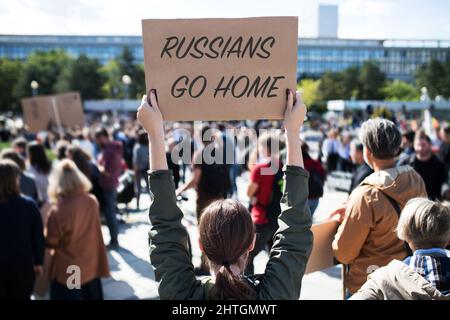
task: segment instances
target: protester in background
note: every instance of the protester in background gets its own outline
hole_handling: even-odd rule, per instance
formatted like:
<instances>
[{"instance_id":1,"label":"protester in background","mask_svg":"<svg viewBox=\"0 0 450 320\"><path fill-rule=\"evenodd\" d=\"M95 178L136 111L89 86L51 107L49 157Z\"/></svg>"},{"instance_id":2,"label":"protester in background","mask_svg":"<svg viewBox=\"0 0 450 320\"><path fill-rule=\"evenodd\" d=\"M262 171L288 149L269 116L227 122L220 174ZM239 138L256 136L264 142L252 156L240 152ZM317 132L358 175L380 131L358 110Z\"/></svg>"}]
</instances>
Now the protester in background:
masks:
<instances>
[{"instance_id":1,"label":"protester in background","mask_svg":"<svg viewBox=\"0 0 450 320\"><path fill-rule=\"evenodd\" d=\"M326 177L326 173L320 161L314 159L310 156L309 151L309 147L307 143L303 142L302 145L302 153L304 161L304 165L305 169L309 172L309 180L308 191L309 189L308 205L312 216L318 206L320 198L323 196L324 191L323 187L325 182Z\"/></svg>"},{"instance_id":2,"label":"protester in background","mask_svg":"<svg viewBox=\"0 0 450 320\"><path fill-rule=\"evenodd\" d=\"M363 148L363 144L357 140L353 140L351 144L350 154L354 167L349 194L368 176L373 173L372 169L364 160Z\"/></svg>"},{"instance_id":3,"label":"protester in background","mask_svg":"<svg viewBox=\"0 0 450 320\"><path fill-rule=\"evenodd\" d=\"M237 171L238 173L236 162L236 146L235 142L234 137L230 137L226 130L227 129L224 123L219 123L218 128L220 132L221 141L220 145L223 149L222 148L223 156L223 162L226 166L229 173L230 178L230 188L227 194L228 197L232 197L237 196L237 183L236 185Z\"/></svg>"},{"instance_id":4,"label":"protester in background","mask_svg":"<svg viewBox=\"0 0 450 320\"><path fill-rule=\"evenodd\" d=\"M188 235L181 223L183 214L176 204L174 184L165 159L163 121L153 89L150 94L151 107L145 95L138 111L138 119L148 132L151 141L150 184L154 199L149 214L152 226L150 234L150 258L155 269L156 279L159 283L159 295L161 299L296 299L300 297L301 282L312 245L311 218L307 205L307 179L308 173L304 170L300 147L299 134L306 112L299 93L294 106L294 95L289 91L285 117L286 121L287 146L286 191L283 198L284 210L279 217L280 227L275 235L275 239L265 273L259 277L245 277L243 274L249 253L253 249L255 240L254 226L247 209L240 203L230 199L217 201L206 207L200 223L200 232L199 243L209 260L212 277L201 281L196 279L186 246Z\"/></svg>"},{"instance_id":5,"label":"protester in background","mask_svg":"<svg viewBox=\"0 0 450 320\"><path fill-rule=\"evenodd\" d=\"M338 145L338 153L339 157L337 166L337 170L345 172L351 172L353 167L350 156L350 146L352 137L350 133L348 132L342 132L341 136L341 140Z\"/></svg>"},{"instance_id":6,"label":"protester in background","mask_svg":"<svg viewBox=\"0 0 450 320\"><path fill-rule=\"evenodd\" d=\"M51 163L47 156L47 155L43 146L37 142L33 142L28 145L27 151L28 159L29 166L27 172L34 177L35 182L37 187L38 195L38 206L40 207L48 201L47 188L48 190L48 177L50 173L51 169Z\"/></svg>"},{"instance_id":7,"label":"protester in background","mask_svg":"<svg viewBox=\"0 0 450 320\"><path fill-rule=\"evenodd\" d=\"M133 167L135 174L135 187L137 206L138 211L139 209L140 197L142 186L142 179L144 179L148 190L148 178L147 174L149 162L148 134L144 131L140 131L138 134L137 144L134 145L132 159Z\"/></svg>"},{"instance_id":8,"label":"protester in background","mask_svg":"<svg viewBox=\"0 0 450 320\"><path fill-rule=\"evenodd\" d=\"M447 173L444 165L440 159L432 153L432 148L431 139L427 136L423 130L418 130L415 135L414 144L415 154L399 163L399 165L405 165L407 164L413 167L419 174L423 178L428 196L432 200L441 199L442 186L447 181Z\"/></svg>"},{"instance_id":9,"label":"protester in background","mask_svg":"<svg viewBox=\"0 0 450 320\"><path fill-rule=\"evenodd\" d=\"M225 199L230 187L230 183L228 171L226 165L222 163L216 163L215 157L220 155L220 151L215 144L215 137L212 129L208 126L203 126L201 133L202 141L204 148L196 152L193 157L193 173L191 179L184 184L176 191L176 195L179 195L183 192L191 188L195 188L197 193L196 207L197 219L199 223L203 209L216 200ZM209 275L209 268L207 267L205 258L202 254L201 266L195 270L197 275Z\"/></svg>"},{"instance_id":10,"label":"protester in background","mask_svg":"<svg viewBox=\"0 0 450 320\"><path fill-rule=\"evenodd\" d=\"M0 154L0 159L7 159L11 160L17 164L21 171L20 176L19 187L20 193L29 197L33 199L37 204L39 200L36 184L34 180L34 177L25 172L26 169L26 165L24 160L17 152L12 149L4 149Z\"/></svg>"},{"instance_id":11,"label":"protester in background","mask_svg":"<svg viewBox=\"0 0 450 320\"><path fill-rule=\"evenodd\" d=\"M121 142L115 141L111 141L108 132L105 128L101 128L96 131L95 136L96 142L101 150L100 154L98 156L98 165L100 172L100 178L99 182L103 192L104 204L103 212L110 232L110 241L108 248L115 250L119 248L118 235L117 204L117 188L119 183L118 179L123 170L122 161L122 146Z\"/></svg>"},{"instance_id":12,"label":"protester in background","mask_svg":"<svg viewBox=\"0 0 450 320\"><path fill-rule=\"evenodd\" d=\"M441 138L442 142L439 149L439 159L445 164L447 172L450 170L450 126L441 129Z\"/></svg>"},{"instance_id":13,"label":"protester in background","mask_svg":"<svg viewBox=\"0 0 450 320\"><path fill-rule=\"evenodd\" d=\"M268 134L259 135L258 143L258 147L260 158L258 162L252 169L250 176L250 181L247 190L247 196L249 197L251 206L250 211L253 222L256 228L256 240L254 249L250 253L246 270L246 274L254 274L253 259L261 250L266 250L266 245L270 250L272 243L272 239L274 234L278 227L277 222L278 217L281 212L280 203L282 192L283 175L282 174L282 164L279 158L279 141L275 136Z\"/></svg>"},{"instance_id":14,"label":"protester in background","mask_svg":"<svg viewBox=\"0 0 450 320\"><path fill-rule=\"evenodd\" d=\"M100 278L109 276L109 270L107 257L101 231L98 203L94 197L88 193L92 186L89 181L76 166L73 161L66 159L58 164L52 173L49 186L49 195L53 205L51 209L47 229L47 245L55 250L50 267L50 295L52 300L103 300L102 286ZM79 267L81 288L67 288L67 279L72 275L66 271L72 266Z\"/></svg>"},{"instance_id":15,"label":"protester in background","mask_svg":"<svg viewBox=\"0 0 450 320\"><path fill-rule=\"evenodd\" d=\"M43 227L40 213L38 208L33 200L25 196L20 196L19 185L20 168L11 160L0 160L0 253L0 300L10 299L11 300L29 300L34 286L35 279L42 271L44 252L44 242Z\"/></svg>"},{"instance_id":16,"label":"protester in background","mask_svg":"<svg viewBox=\"0 0 450 320\"><path fill-rule=\"evenodd\" d=\"M409 166L396 167L394 159L399 152L401 141L401 134L394 123L386 119L376 118L364 122L360 131L360 140L364 145L363 153L366 162L375 172L367 177L350 195L344 210L339 209L332 214L337 216L341 222L332 244L334 255L338 261L349 266L344 283L350 294L354 294L366 281L368 269L372 266L384 266L394 259L404 259L407 254L404 244L393 231L396 228L401 210L409 199L416 197L426 197L425 185L421 177Z\"/></svg>"},{"instance_id":17,"label":"protester in background","mask_svg":"<svg viewBox=\"0 0 450 320\"><path fill-rule=\"evenodd\" d=\"M58 161L65 159L67 155L67 150L70 146L70 142L66 140L59 140L56 142L55 151L57 160L60 160Z\"/></svg>"},{"instance_id":18,"label":"protester in background","mask_svg":"<svg viewBox=\"0 0 450 320\"><path fill-rule=\"evenodd\" d=\"M97 166L94 162L92 158L82 148L78 146L70 146L67 150L67 158L71 159L76 165L79 170L88 178L91 183L92 187L90 191L96 198L98 202L101 210L103 207L104 201L102 189L99 182L100 178L100 172Z\"/></svg>"},{"instance_id":19,"label":"protester in background","mask_svg":"<svg viewBox=\"0 0 450 320\"><path fill-rule=\"evenodd\" d=\"M402 136L401 148L402 152L400 154L398 159L398 163L401 163L415 154L414 146L414 142L415 132L411 130L408 131L403 133Z\"/></svg>"},{"instance_id":20,"label":"protester in background","mask_svg":"<svg viewBox=\"0 0 450 320\"><path fill-rule=\"evenodd\" d=\"M79 147L93 159L95 159L95 149L94 145L89 137L89 132L87 128L86 128L81 132L80 132L72 142L73 145Z\"/></svg>"},{"instance_id":21,"label":"protester in background","mask_svg":"<svg viewBox=\"0 0 450 320\"><path fill-rule=\"evenodd\" d=\"M326 168L327 172L331 172L337 170L338 160L339 160L339 156L338 152L340 143L338 140L338 132L335 128L328 131L327 138L323 142L321 151L326 160Z\"/></svg>"},{"instance_id":22,"label":"protester in background","mask_svg":"<svg viewBox=\"0 0 450 320\"><path fill-rule=\"evenodd\" d=\"M414 198L409 201L403 210L398 223L397 232L399 238L407 242L414 253L403 261L393 260L386 266L380 268L370 275L368 280L351 299L358 300L450 300L450 251L444 250L450 239L450 207L429 200L425 198Z\"/></svg>"},{"instance_id":23,"label":"protester in background","mask_svg":"<svg viewBox=\"0 0 450 320\"><path fill-rule=\"evenodd\" d=\"M18 152L20 156L24 159L27 159L27 148L28 144L27 140L22 137L20 137L13 140L12 144L12 148L17 152Z\"/></svg>"}]
</instances>

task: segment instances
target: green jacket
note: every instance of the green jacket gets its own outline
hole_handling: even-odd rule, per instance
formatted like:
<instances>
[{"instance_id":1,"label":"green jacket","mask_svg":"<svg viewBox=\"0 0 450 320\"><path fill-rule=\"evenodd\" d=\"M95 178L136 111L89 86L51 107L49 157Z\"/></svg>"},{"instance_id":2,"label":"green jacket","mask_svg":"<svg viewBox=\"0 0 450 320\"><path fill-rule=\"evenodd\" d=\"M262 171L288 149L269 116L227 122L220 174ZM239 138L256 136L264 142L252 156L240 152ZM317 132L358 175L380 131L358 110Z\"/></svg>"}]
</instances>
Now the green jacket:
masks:
<instances>
[{"instance_id":1,"label":"green jacket","mask_svg":"<svg viewBox=\"0 0 450 320\"><path fill-rule=\"evenodd\" d=\"M154 269L156 279L159 283L159 294L161 299L189 299L202 300L208 298L208 292L211 286L211 282L204 283L196 279L193 266L188 251L188 234L181 222L183 214L177 205L173 180L171 170L162 170L150 173L150 190L153 200L149 212L150 220L152 225L150 233L150 259ZM274 236L274 242L264 274L258 278L259 282L256 288L258 299L266 300L273 299L299 299L302 279L311 250L313 241L312 233L310 229L312 221L307 203L308 195L308 172L302 168L288 165L285 170L285 188L281 203L282 212L278 218L279 228Z\"/></svg>"}]
</instances>

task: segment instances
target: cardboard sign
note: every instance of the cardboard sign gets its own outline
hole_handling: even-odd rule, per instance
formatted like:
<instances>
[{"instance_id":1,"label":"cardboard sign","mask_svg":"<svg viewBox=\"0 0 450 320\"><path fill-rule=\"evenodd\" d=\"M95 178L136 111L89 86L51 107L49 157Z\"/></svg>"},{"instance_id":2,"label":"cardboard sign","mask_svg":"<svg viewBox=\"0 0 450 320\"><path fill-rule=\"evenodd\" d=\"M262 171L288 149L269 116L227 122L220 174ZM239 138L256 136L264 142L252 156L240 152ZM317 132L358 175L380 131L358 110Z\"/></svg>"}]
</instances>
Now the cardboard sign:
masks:
<instances>
[{"instance_id":1,"label":"cardboard sign","mask_svg":"<svg viewBox=\"0 0 450 320\"><path fill-rule=\"evenodd\" d=\"M311 273L317 271L323 270L334 266L334 257L332 249L332 243L338 227L338 223L335 221L328 221L326 222L312 225L311 230L313 234L314 238L313 246L312 250L306 269L305 274Z\"/></svg>"},{"instance_id":2,"label":"cardboard sign","mask_svg":"<svg viewBox=\"0 0 450 320\"><path fill-rule=\"evenodd\" d=\"M232 120L255 119L283 119L286 102L286 89L296 90L298 17L260 17L256 18L222 19L200 19L146 20L142 21L146 84L147 90L156 89L160 108L165 120Z\"/></svg>"},{"instance_id":3,"label":"cardboard sign","mask_svg":"<svg viewBox=\"0 0 450 320\"><path fill-rule=\"evenodd\" d=\"M76 126L84 126L84 114L80 94L76 92L63 93L65 94L43 96L31 97L22 99L21 101L25 124L27 125L30 132L37 132L43 130L47 130L52 126L57 126L60 121L61 126L69 128Z\"/></svg>"}]
</instances>

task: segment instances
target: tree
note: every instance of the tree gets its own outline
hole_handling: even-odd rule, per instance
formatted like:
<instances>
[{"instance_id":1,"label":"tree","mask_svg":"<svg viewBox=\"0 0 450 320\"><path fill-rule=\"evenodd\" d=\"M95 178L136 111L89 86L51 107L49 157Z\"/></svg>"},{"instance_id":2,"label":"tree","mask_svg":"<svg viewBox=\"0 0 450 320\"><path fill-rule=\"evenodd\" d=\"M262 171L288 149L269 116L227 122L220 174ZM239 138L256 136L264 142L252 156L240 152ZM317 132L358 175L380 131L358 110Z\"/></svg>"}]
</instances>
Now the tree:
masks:
<instances>
[{"instance_id":1,"label":"tree","mask_svg":"<svg viewBox=\"0 0 450 320\"><path fill-rule=\"evenodd\" d=\"M419 68L416 74L416 84L420 87L426 86L429 94L431 98L435 98L437 95L441 95L449 99L450 95L449 83L450 81L450 61L444 64L436 60L431 60L429 63L424 65Z\"/></svg>"},{"instance_id":2,"label":"tree","mask_svg":"<svg viewBox=\"0 0 450 320\"><path fill-rule=\"evenodd\" d=\"M381 90L384 85L386 78L385 74L381 71L377 64L371 61L367 61L362 65L359 77L359 83L360 87L357 98L361 100L384 100L384 94L382 90Z\"/></svg>"},{"instance_id":3,"label":"tree","mask_svg":"<svg viewBox=\"0 0 450 320\"><path fill-rule=\"evenodd\" d=\"M129 94L130 98L140 98L145 92L145 75L143 66L135 64L133 55L128 47L124 47L121 55L117 59L121 74L120 80L123 75L128 75L131 77L132 81L129 87Z\"/></svg>"},{"instance_id":4,"label":"tree","mask_svg":"<svg viewBox=\"0 0 450 320\"><path fill-rule=\"evenodd\" d=\"M89 58L83 54L71 62L68 67L61 72L56 85L57 92L79 91L83 99L99 99L103 98L103 94L102 87L105 81L103 74L100 71L101 66L98 60Z\"/></svg>"},{"instance_id":5,"label":"tree","mask_svg":"<svg viewBox=\"0 0 450 320\"><path fill-rule=\"evenodd\" d=\"M320 100L329 100L344 99L343 95L343 91L342 82L343 78L341 73L334 73L327 71L322 76L320 79L319 89L320 95Z\"/></svg>"},{"instance_id":6,"label":"tree","mask_svg":"<svg viewBox=\"0 0 450 320\"><path fill-rule=\"evenodd\" d=\"M6 59L7 58L0 58L0 111L10 110L17 106L18 99L16 86L21 74L22 69L22 65L19 61Z\"/></svg>"},{"instance_id":7,"label":"tree","mask_svg":"<svg viewBox=\"0 0 450 320\"><path fill-rule=\"evenodd\" d=\"M302 98L306 105L308 106L312 105L320 100L319 89L320 84L320 80L304 79L299 82L298 88L302 93Z\"/></svg>"},{"instance_id":8,"label":"tree","mask_svg":"<svg viewBox=\"0 0 450 320\"><path fill-rule=\"evenodd\" d=\"M385 96L386 100L397 101L415 101L419 100L420 96L419 90L412 85L408 83L399 80L395 80L387 83L387 85L382 89Z\"/></svg>"},{"instance_id":9,"label":"tree","mask_svg":"<svg viewBox=\"0 0 450 320\"><path fill-rule=\"evenodd\" d=\"M53 50L55 51L43 52L36 52L31 54L26 61L18 83L18 96L21 97L30 96L31 94L30 82L34 80L39 83L39 94L54 94L56 84L62 70L68 66L72 60L63 50Z\"/></svg>"},{"instance_id":10,"label":"tree","mask_svg":"<svg viewBox=\"0 0 450 320\"><path fill-rule=\"evenodd\" d=\"M350 99L355 98L357 97L360 90L359 76L360 72L360 68L356 66L353 66L346 69L342 72L342 93L343 99Z\"/></svg>"},{"instance_id":11,"label":"tree","mask_svg":"<svg viewBox=\"0 0 450 320\"><path fill-rule=\"evenodd\" d=\"M119 65L117 60L111 60L101 68L101 72L106 80L103 85L102 88L103 95L108 98L117 99L125 97L121 89L123 85L121 81L122 73Z\"/></svg>"}]
</instances>

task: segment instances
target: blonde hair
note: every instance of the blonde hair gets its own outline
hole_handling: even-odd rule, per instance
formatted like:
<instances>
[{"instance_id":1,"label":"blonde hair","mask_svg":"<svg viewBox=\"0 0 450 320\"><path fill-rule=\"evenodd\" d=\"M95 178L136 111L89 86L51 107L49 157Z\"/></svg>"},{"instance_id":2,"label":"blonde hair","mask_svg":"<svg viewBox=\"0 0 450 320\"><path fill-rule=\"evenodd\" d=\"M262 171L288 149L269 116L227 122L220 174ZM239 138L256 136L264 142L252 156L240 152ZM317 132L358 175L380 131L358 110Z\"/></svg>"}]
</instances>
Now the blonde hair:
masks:
<instances>
[{"instance_id":1,"label":"blonde hair","mask_svg":"<svg viewBox=\"0 0 450 320\"><path fill-rule=\"evenodd\" d=\"M401 214L397 228L397 234L400 239L405 241L409 241L413 243L417 249L421 249L437 247L441 248L446 246L450 239L450 207L441 203L432 201L426 198L414 198L408 201Z\"/></svg>"},{"instance_id":2,"label":"blonde hair","mask_svg":"<svg viewBox=\"0 0 450 320\"><path fill-rule=\"evenodd\" d=\"M92 186L91 182L88 179L77 167L73 160L65 159L59 162L49 177L49 181L48 194L51 201L56 202L58 198L64 197L74 192L81 191L88 192L91 190Z\"/></svg>"}]
</instances>

